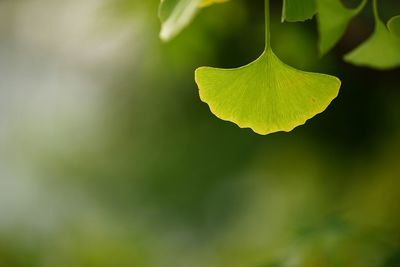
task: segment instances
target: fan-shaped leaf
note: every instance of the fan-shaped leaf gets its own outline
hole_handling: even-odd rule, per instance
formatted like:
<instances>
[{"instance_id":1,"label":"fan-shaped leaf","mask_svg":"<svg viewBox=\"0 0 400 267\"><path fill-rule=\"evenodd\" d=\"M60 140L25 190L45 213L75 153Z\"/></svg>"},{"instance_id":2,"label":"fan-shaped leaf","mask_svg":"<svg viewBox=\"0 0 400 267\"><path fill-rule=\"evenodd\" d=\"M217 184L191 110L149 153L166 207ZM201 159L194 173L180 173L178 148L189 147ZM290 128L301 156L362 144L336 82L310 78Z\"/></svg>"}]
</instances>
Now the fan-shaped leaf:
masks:
<instances>
[{"instance_id":1,"label":"fan-shaped leaf","mask_svg":"<svg viewBox=\"0 0 400 267\"><path fill-rule=\"evenodd\" d=\"M322 55L326 53L335 46L336 43L338 42L345 32L351 19L355 16L366 6L367 0L363 0L359 7L355 9L350 9L346 7L342 4L341 0L317 0L318 11L317 15L319 34L320 38L319 42L319 46L320 54Z\"/></svg>"},{"instance_id":2,"label":"fan-shaped leaf","mask_svg":"<svg viewBox=\"0 0 400 267\"><path fill-rule=\"evenodd\" d=\"M196 70L195 78L199 89L200 98L209 105L212 112L221 119L231 121L243 128L250 128L258 134L267 134L280 131L290 131L297 126L304 124L308 119L325 110L330 103L338 94L340 86L340 80L335 77L327 75L300 71L288 66L279 60L272 50L268 49L257 60L246 66L235 69L222 69L203 67Z\"/></svg>"},{"instance_id":3,"label":"fan-shaped leaf","mask_svg":"<svg viewBox=\"0 0 400 267\"><path fill-rule=\"evenodd\" d=\"M400 15L398 15L389 20L388 25L389 30L394 34L400 37Z\"/></svg>"},{"instance_id":4,"label":"fan-shaped leaf","mask_svg":"<svg viewBox=\"0 0 400 267\"><path fill-rule=\"evenodd\" d=\"M255 132L261 134L267 134L280 131L290 131L296 127L305 123L308 119L325 110L330 103L338 94L340 86L340 80L335 77L323 74L306 72L295 69L283 63L273 52L271 48L269 0L265 0L266 28L266 43L264 53L255 61L243 67L232 69L222 69L207 67L203 67L196 70L195 79L198 86L201 100L208 104L212 112L219 118L233 122L243 128L250 128Z\"/></svg>"},{"instance_id":5,"label":"fan-shaped leaf","mask_svg":"<svg viewBox=\"0 0 400 267\"><path fill-rule=\"evenodd\" d=\"M316 0L283 0L282 19L282 21L287 21L291 22L302 21L309 19L310 19L315 15L317 7L316 4Z\"/></svg>"},{"instance_id":6,"label":"fan-shaped leaf","mask_svg":"<svg viewBox=\"0 0 400 267\"><path fill-rule=\"evenodd\" d=\"M364 66L380 69L391 69L400 66L400 38L399 38L389 31L385 24L379 19L376 0L374 0L375 26L375 30L371 37L357 48L344 57L344 60L355 65Z\"/></svg>"}]
</instances>

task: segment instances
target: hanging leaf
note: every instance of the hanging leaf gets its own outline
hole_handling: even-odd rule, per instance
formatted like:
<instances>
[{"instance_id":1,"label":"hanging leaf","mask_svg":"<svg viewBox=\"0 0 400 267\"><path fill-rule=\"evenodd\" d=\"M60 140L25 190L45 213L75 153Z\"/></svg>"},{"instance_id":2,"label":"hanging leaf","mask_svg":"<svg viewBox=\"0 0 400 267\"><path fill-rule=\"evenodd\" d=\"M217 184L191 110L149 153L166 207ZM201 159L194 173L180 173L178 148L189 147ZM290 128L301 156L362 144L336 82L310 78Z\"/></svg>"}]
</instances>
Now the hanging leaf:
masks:
<instances>
[{"instance_id":1,"label":"hanging leaf","mask_svg":"<svg viewBox=\"0 0 400 267\"><path fill-rule=\"evenodd\" d=\"M391 32L392 33L400 37L400 15L398 15L389 20L388 25L388 27Z\"/></svg>"},{"instance_id":2,"label":"hanging leaf","mask_svg":"<svg viewBox=\"0 0 400 267\"><path fill-rule=\"evenodd\" d=\"M230 0L202 0L200 3L199 7L201 8L209 6L215 4L228 2Z\"/></svg>"},{"instance_id":3,"label":"hanging leaf","mask_svg":"<svg viewBox=\"0 0 400 267\"><path fill-rule=\"evenodd\" d=\"M340 82L337 78L322 74L303 72L286 65L277 58L271 50L267 50L260 58L245 67L234 69L219 69L206 67L200 68L196 71L196 81L199 87L200 96L201 100L208 104L212 112L221 119L235 122L240 128L250 128L258 134L267 134L280 131L290 131L296 127L303 124L309 119L325 110L330 103L338 94Z\"/></svg>"},{"instance_id":4,"label":"hanging leaf","mask_svg":"<svg viewBox=\"0 0 400 267\"><path fill-rule=\"evenodd\" d=\"M258 134L267 134L280 131L290 131L296 127L303 124L309 119L325 110L330 103L338 94L340 86L340 80L335 77L323 74L305 72L293 68L283 63L273 52L270 45L269 14L269 0L266 0L266 47L264 53L255 61L246 66L234 69L222 69L207 67L203 67L196 70L195 79L198 86L201 100L208 104L212 112L221 119L233 122L242 128L250 128Z\"/></svg>"},{"instance_id":5,"label":"hanging leaf","mask_svg":"<svg viewBox=\"0 0 400 267\"><path fill-rule=\"evenodd\" d=\"M344 57L345 61L360 66L366 66L379 69L391 69L400 66L400 39L394 33L390 32L384 23L379 19L377 4L377 0L373 0L374 7L375 29L371 37L357 48Z\"/></svg>"},{"instance_id":6,"label":"hanging leaf","mask_svg":"<svg viewBox=\"0 0 400 267\"><path fill-rule=\"evenodd\" d=\"M350 9L346 7L342 4L341 0L317 0L318 11L317 16L319 35L319 50L321 55L323 55L333 48L336 44L341 38L345 32L351 19L360 13L365 6L368 0L363 0L359 6L355 9Z\"/></svg>"},{"instance_id":7,"label":"hanging leaf","mask_svg":"<svg viewBox=\"0 0 400 267\"><path fill-rule=\"evenodd\" d=\"M315 14L317 9L316 0L283 0L282 18L282 22L285 21L291 22L304 21L308 19L311 19Z\"/></svg>"}]
</instances>

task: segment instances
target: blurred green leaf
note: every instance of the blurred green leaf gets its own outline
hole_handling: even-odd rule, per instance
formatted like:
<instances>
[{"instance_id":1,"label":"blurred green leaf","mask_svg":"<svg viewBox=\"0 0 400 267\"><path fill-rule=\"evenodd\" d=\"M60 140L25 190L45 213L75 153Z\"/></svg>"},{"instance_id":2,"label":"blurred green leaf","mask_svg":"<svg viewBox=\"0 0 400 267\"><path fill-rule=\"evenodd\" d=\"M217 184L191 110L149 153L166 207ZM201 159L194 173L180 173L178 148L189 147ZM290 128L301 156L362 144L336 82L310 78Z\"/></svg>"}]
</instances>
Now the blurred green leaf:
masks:
<instances>
[{"instance_id":1,"label":"blurred green leaf","mask_svg":"<svg viewBox=\"0 0 400 267\"><path fill-rule=\"evenodd\" d=\"M320 38L319 43L319 50L321 55L323 55L333 48L337 42L338 42L345 32L351 19L361 12L361 11L365 6L368 0L363 0L359 7L355 9L350 9L344 6L340 0L317 0L318 11L317 16L319 34Z\"/></svg>"},{"instance_id":2,"label":"blurred green leaf","mask_svg":"<svg viewBox=\"0 0 400 267\"><path fill-rule=\"evenodd\" d=\"M385 24L379 19L377 4L377 0L373 0L374 9L375 25L375 30L371 37L365 42L344 57L345 61L360 66L365 66L378 69L391 69L400 66L400 38L399 38L389 31Z\"/></svg>"},{"instance_id":3,"label":"blurred green leaf","mask_svg":"<svg viewBox=\"0 0 400 267\"><path fill-rule=\"evenodd\" d=\"M183 28L187 26L195 15L201 0L161 0L159 11L159 16L162 22L162 26L160 34L160 38L165 41L169 40L176 36Z\"/></svg>"},{"instance_id":4,"label":"blurred green leaf","mask_svg":"<svg viewBox=\"0 0 400 267\"><path fill-rule=\"evenodd\" d=\"M294 22L299 21L303 21L309 19L313 17L317 10L316 0L284 0L283 2L282 17L282 21Z\"/></svg>"},{"instance_id":5,"label":"blurred green leaf","mask_svg":"<svg viewBox=\"0 0 400 267\"><path fill-rule=\"evenodd\" d=\"M400 37L400 15L399 15L390 19L388 23L388 27L390 31L394 34L395 34Z\"/></svg>"},{"instance_id":6,"label":"blurred green leaf","mask_svg":"<svg viewBox=\"0 0 400 267\"><path fill-rule=\"evenodd\" d=\"M230 0L161 0L159 8L159 16L162 23L162 26L160 34L160 38L164 41L169 41L181 32L192 20L195 16L199 8L206 7L216 3L222 3Z\"/></svg>"}]
</instances>

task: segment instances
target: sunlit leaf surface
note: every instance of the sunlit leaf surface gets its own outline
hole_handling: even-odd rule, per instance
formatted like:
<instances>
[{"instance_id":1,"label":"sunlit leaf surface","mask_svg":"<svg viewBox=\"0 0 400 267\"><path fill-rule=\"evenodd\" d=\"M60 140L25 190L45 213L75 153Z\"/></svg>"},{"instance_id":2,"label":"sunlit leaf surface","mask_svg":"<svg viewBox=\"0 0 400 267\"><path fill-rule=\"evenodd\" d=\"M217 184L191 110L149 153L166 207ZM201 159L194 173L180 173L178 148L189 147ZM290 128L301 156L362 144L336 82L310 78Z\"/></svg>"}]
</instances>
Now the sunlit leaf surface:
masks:
<instances>
[{"instance_id":1,"label":"sunlit leaf surface","mask_svg":"<svg viewBox=\"0 0 400 267\"><path fill-rule=\"evenodd\" d=\"M269 48L260 58L248 65L237 69L221 69L206 67L199 68L196 72L196 81L198 85L201 99L208 104L212 112L218 117L224 120L232 121L242 128L250 128L258 134L267 134L280 131L290 131L297 126L304 124L308 119L325 110L330 103L338 94L341 82L335 77L328 75L299 71L281 62Z\"/></svg>"},{"instance_id":2,"label":"sunlit leaf surface","mask_svg":"<svg viewBox=\"0 0 400 267\"><path fill-rule=\"evenodd\" d=\"M195 15L201 0L161 0L159 11L159 16L162 22L162 26L160 34L160 38L165 41L169 40L176 36L183 28L187 26Z\"/></svg>"},{"instance_id":3,"label":"sunlit leaf surface","mask_svg":"<svg viewBox=\"0 0 400 267\"><path fill-rule=\"evenodd\" d=\"M394 34L395 34L400 37L400 15L398 15L389 20L388 25L389 30Z\"/></svg>"},{"instance_id":4,"label":"sunlit leaf surface","mask_svg":"<svg viewBox=\"0 0 400 267\"><path fill-rule=\"evenodd\" d=\"M359 7L355 9L350 9L344 6L340 0L317 0L318 12L317 16L318 22L318 26L320 39L319 40L319 46L320 54L322 55L326 53L335 46L335 45L340 39L344 34L351 19L358 14L365 6L368 0L363 0Z\"/></svg>"},{"instance_id":5,"label":"sunlit leaf surface","mask_svg":"<svg viewBox=\"0 0 400 267\"><path fill-rule=\"evenodd\" d=\"M345 61L360 66L365 66L378 69L391 69L400 66L400 39L391 32L388 29L384 23L379 19L377 8L377 4L376 0L374 2L375 24L375 30L371 37L365 42L344 57Z\"/></svg>"},{"instance_id":6,"label":"sunlit leaf surface","mask_svg":"<svg viewBox=\"0 0 400 267\"><path fill-rule=\"evenodd\" d=\"M284 0L283 2L282 17L282 21L290 21L288 22L303 21L312 18L316 12L317 7L316 2L316 0Z\"/></svg>"}]
</instances>

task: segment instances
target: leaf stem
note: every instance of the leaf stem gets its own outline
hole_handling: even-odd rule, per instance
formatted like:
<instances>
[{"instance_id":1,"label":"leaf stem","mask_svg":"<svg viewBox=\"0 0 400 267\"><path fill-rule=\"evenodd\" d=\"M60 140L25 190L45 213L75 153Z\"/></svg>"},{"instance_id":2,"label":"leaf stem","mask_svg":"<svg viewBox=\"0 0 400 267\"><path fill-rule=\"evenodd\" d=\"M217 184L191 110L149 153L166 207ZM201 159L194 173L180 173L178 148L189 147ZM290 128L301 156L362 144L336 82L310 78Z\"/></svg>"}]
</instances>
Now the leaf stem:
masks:
<instances>
[{"instance_id":1,"label":"leaf stem","mask_svg":"<svg viewBox=\"0 0 400 267\"><path fill-rule=\"evenodd\" d=\"M265 50L266 52L269 48L270 50L271 42L271 36L270 13L270 0L265 0Z\"/></svg>"}]
</instances>

